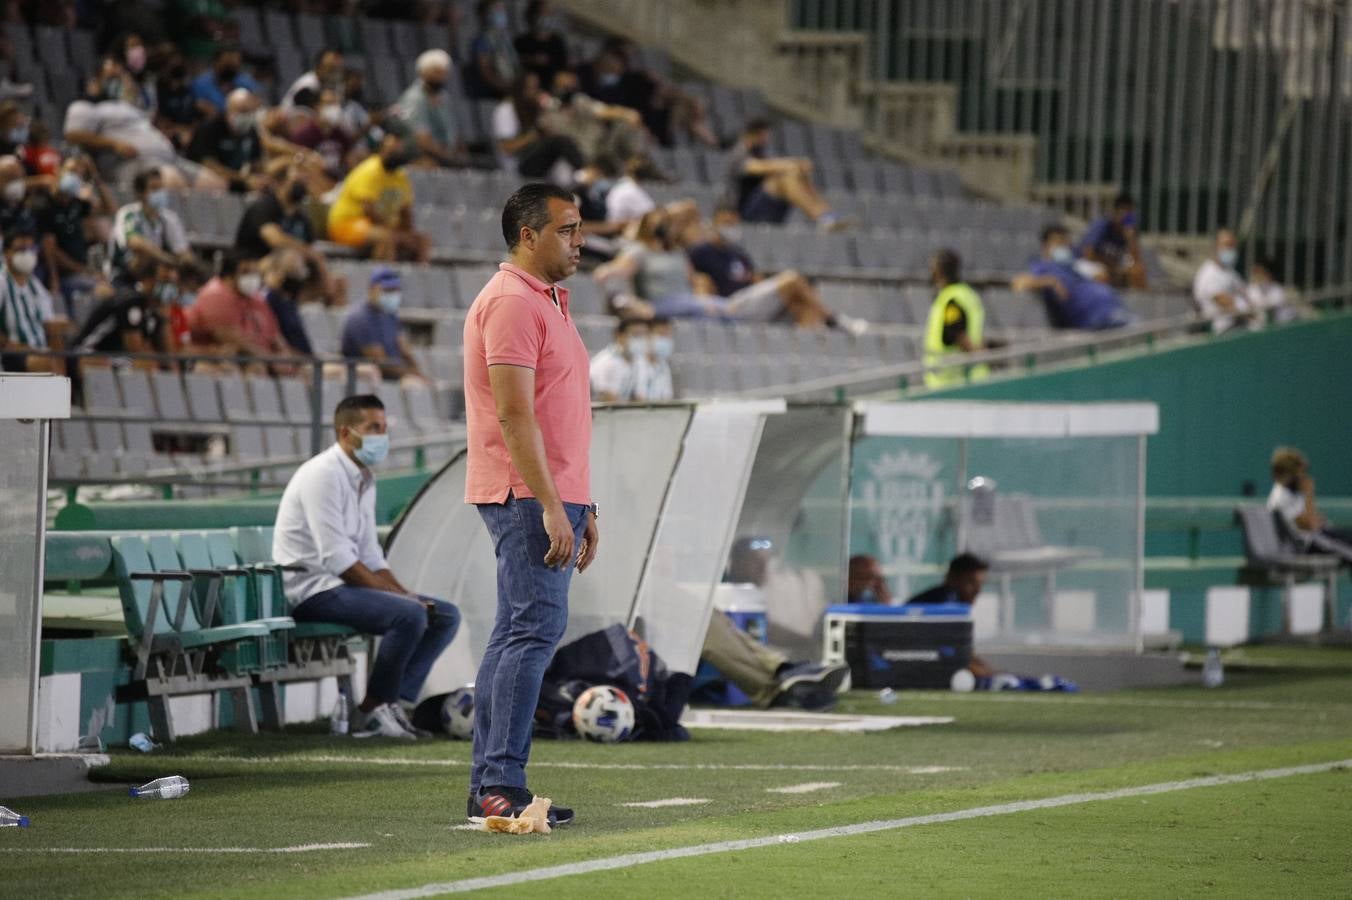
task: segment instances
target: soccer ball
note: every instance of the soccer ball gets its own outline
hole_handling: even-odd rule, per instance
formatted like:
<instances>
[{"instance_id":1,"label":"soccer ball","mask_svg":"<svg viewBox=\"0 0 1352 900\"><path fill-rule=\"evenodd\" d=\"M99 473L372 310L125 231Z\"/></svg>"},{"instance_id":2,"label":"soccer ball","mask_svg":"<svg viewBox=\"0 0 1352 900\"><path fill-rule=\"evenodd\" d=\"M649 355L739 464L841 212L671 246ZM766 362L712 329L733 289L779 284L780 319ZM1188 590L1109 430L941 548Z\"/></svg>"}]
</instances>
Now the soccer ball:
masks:
<instances>
[{"instance_id":1,"label":"soccer ball","mask_svg":"<svg viewBox=\"0 0 1352 900\"><path fill-rule=\"evenodd\" d=\"M580 735L590 741L609 743L625 741L631 736L635 722L635 712L633 704L624 692L618 688L606 685L599 685L589 688L580 695L574 703L572 718L574 726Z\"/></svg>"},{"instance_id":2,"label":"soccer ball","mask_svg":"<svg viewBox=\"0 0 1352 900\"><path fill-rule=\"evenodd\" d=\"M443 730L452 738L467 740L472 739L474 722L474 699L473 686L469 685L455 690L446 695L442 705L441 718Z\"/></svg>"}]
</instances>

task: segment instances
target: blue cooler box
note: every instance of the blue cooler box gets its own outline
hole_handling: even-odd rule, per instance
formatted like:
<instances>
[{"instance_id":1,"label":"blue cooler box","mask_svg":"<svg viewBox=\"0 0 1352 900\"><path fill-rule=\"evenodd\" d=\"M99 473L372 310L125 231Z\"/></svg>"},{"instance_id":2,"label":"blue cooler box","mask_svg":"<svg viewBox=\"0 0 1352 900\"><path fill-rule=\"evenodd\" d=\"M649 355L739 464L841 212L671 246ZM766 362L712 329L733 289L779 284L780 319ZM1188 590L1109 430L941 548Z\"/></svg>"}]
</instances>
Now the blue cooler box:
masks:
<instances>
[{"instance_id":1,"label":"blue cooler box","mask_svg":"<svg viewBox=\"0 0 1352 900\"><path fill-rule=\"evenodd\" d=\"M900 606L851 604L830 606L825 613L824 637L826 662L846 662L850 666L852 686L860 688L929 688L948 689L953 672L968 666L972 657L973 621L970 608L961 604L923 604Z\"/></svg>"}]
</instances>

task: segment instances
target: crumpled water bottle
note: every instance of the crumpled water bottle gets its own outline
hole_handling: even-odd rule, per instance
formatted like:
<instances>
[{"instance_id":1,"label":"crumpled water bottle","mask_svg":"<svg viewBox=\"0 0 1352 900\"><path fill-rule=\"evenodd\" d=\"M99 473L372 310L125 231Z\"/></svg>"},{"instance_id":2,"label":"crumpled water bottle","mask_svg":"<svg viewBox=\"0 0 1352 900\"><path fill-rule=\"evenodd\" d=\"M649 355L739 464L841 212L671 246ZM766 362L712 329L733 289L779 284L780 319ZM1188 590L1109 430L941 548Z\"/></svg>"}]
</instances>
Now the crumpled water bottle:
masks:
<instances>
[{"instance_id":1,"label":"crumpled water bottle","mask_svg":"<svg viewBox=\"0 0 1352 900\"><path fill-rule=\"evenodd\" d=\"M159 745L152 741L151 738L144 733L136 733L129 738L129 746L143 753L148 753L158 748Z\"/></svg>"},{"instance_id":2,"label":"crumpled water bottle","mask_svg":"<svg viewBox=\"0 0 1352 900\"><path fill-rule=\"evenodd\" d=\"M29 818L14 811L6 807L0 806L0 827L28 827L30 822Z\"/></svg>"},{"instance_id":3,"label":"crumpled water bottle","mask_svg":"<svg viewBox=\"0 0 1352 900\"><path fill-rule=\"evenodd\" d=\"M175 799L183 796L188 793L190 786L186 778L177 775L157 779L139 787L129 788L130 797L156 799Z\"/></svg>"}]
</instances>

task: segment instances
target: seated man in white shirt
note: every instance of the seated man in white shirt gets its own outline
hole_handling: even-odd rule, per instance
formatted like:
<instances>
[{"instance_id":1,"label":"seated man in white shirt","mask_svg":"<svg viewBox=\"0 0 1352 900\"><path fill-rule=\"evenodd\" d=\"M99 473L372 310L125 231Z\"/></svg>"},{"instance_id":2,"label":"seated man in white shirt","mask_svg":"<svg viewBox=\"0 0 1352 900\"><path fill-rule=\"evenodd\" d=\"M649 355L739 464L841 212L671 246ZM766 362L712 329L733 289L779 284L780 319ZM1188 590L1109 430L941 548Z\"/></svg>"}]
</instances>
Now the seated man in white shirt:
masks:
<instances>
[{"instance_id":1,"label":"seated man in white shirt","mask_svg":"<svg viewBox=\"0 0 1352 900\"><path fill-rule=\"evenodd\" d=\"M392 573L376 537L374 478L370 468L384 460L389 447L383 403L373 395L356 395L341 400L334 413L335 444L300 467L287 486L278 509L273 546L273 559L286 567L285 587L293 618L301 622L341 623L367 634L383 635L359 710L365 717L354 734L410 739L428 734L414 727L400 703L415 704L430 669L456 635L461 615L454 604L410 592Z\"/></svg>"},{"instance_id":2,"label":"seated man in white shirt","mask_svg":"<svg viewBox=\"0 0 1352 900\"><path fill-rule=\"evenodd\" d=\"M655 318L647 322L648 338L646 355L639 356L636 363L634 399L641 402L662 402L674 399L674 389L672 373L669 362L674 350L673 323L671 319Z\"/></svg>"},{"instance_id":3,"label":"seated man in white shirt","mask_svg":"<svg viewBox=\"0 0 1352 900\"><path fill-rule=\"evenodd\" d=\"M1204 318L1210 321L1213 332L1219 334L1227 331L1240 324L1251 325L1255 322L1261 322L1261 317L1255 317L1250 307L1245 283L1237 272L1238 244L1234 233L1228 229L1221 229L1217 235L1214 253L1201 266L1195 276L1193 284L1193 296L1199 312Z\"/></svg>"},{"instance_id":4,"label":"seated man in white shirt","mask_svg":"<svg viewBox=\"0 0 1352 900\"><path fill-rule=\"evenodd\" d=\"M637 176L644 163L643 158L635 156L627 161L624 174L616 182L605 196L606 218L607 222L629 222L637 220L657 206L653 198L639 183Z\"/></svg>"},{"instance_id":5,"label":"seated man in white shirt","mask_svg":"<svg viewBox=\"0 0 1352 900\"><path fill-rule=\"evenodd\" d=\"M641 361L648 355L648 324L640 320L622 320L616 326L613 343L594 355L590 364L590 380L594 399L603 402L627 402L635 400Z\"/></svg>"},{"instance_id":6,"label":"seated man in white shirt","mask_svg":"<svg viewBox=\"0 0 1352 900\"><path fill-rule=\"evenodd\" d=\"M1271 466L1274 483L1267 501L1267 508L1277 514L1286 525L1289 532L1310 552L1335 554L1352 564L1352 532L1333 528L1317 507L1313 480L1309 473L1308 460L1300 451L1290 447L1279 447L1272 455Z\"/></svg>"}]
</instances>

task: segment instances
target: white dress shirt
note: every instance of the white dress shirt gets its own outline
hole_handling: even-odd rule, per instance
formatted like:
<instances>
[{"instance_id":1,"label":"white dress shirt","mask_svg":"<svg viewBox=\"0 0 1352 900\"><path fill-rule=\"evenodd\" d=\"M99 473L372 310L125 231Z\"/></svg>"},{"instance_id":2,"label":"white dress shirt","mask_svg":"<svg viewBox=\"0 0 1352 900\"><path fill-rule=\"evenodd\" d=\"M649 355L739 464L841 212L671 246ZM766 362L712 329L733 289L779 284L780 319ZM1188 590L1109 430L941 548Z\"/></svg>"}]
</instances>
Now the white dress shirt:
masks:
<instances>
[{"instance_id":1,"label":"white dress shirt","mask_svg":"<svg viewBox=\"0 0 1352 900\"><path fill-rule=\"evenodd\" d=\"M372 474L358 466L337 443L303 464L291 478L280 501L273 538L273 560L284 565L304 567L302 571L284 573L286 598L293 606L318 593L344 584L339 576L358 561L374 572L389 568L377 538L375 516L375 486Z\"/></svg>"},{"instance_id":2,"label":"white dress shirt","mask_svg":"<svg viewBox=\"0 0 1352 900\"><path fill-rule=\"evenodd\" d=\"M637 384L636 378L637 374L635 365L621 348L615 344L611 344L596 354L591 360L589 373L591 386L594 396L598 398L605 394L613 395L615 400L623 402L633 401Z\"/></svg>"},{"instance_id":3,"label":"white dress shirt","mask_svg":"<svg viewBox=\"0 0 1352 900\"><path fill-rule=\"evenodd\" d=\"M1214 259L1207 259L1195 275L1193 286L1194 299L1202 316L1211 321L1214 332L1220 333L1228 330L1236 324L1236 317L1222 308L1216 299L1217 295L1226 294L1235 301L1235 313L1242 314L1250 311L1247 296L1247 287L1235 270L1223 267Z\"/></svg>"}]
</instances>

